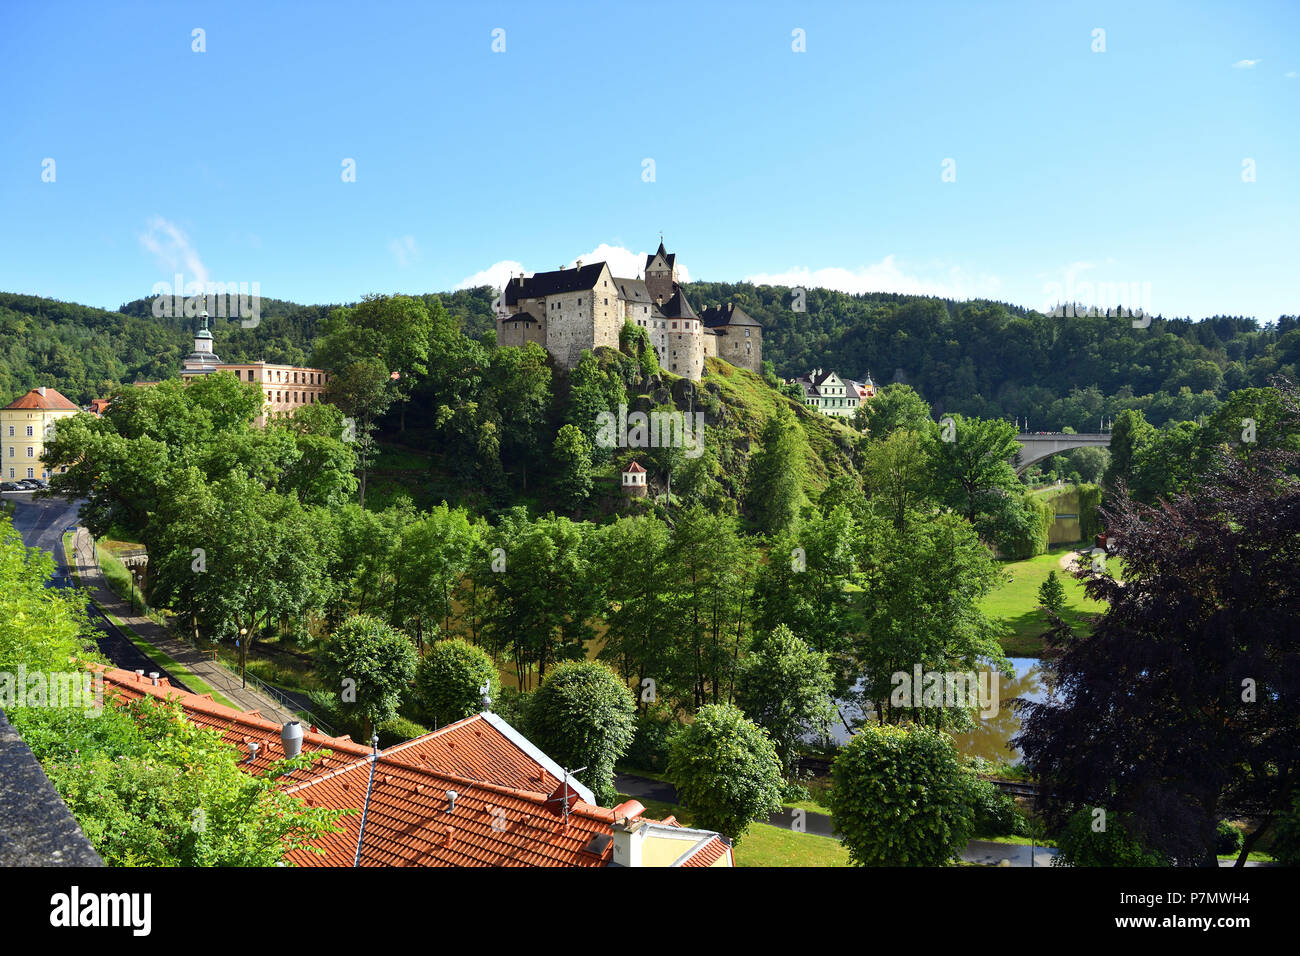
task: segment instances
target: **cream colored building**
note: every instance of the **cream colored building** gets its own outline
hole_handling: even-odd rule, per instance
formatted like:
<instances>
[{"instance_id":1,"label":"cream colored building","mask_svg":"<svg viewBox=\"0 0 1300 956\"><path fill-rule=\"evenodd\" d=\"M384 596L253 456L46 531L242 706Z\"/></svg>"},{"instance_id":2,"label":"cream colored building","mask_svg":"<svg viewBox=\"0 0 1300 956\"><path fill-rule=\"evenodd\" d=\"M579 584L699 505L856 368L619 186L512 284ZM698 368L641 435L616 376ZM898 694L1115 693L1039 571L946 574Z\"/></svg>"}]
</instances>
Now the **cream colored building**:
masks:
<instances>
[{"instance_id":1,"label":"cream colored building","mask_svg":"<svg viewBox=\"0 0 1300 956\"><path fill-rule=\"evenodd\" d=\"M196 334L194 351L184 359L181 374L183 382L215 372L233 372L240 381L259 384L264 396L263 413L254 422L262 427L268 419L290 416L303 406L323 402L330 375L321 369L258 362L254 363L222 363L213 348L213 337L207 326L208 315L205 311L200 317L200 328Z\"/></svg>"},{"instance_id":2,"label":"cream colored building","mask_svg":"<svg viewBox=\"0 0 1300 956\"><path fill-rule=\"evenodd\" d=\"M19 480L27 478L48 479L51 471L42 460L45 442L52 437L56 421L77 414L81 409L54 388L38 387L0 410L0 473L4 480Z\"/></svg>"}]
</instances>

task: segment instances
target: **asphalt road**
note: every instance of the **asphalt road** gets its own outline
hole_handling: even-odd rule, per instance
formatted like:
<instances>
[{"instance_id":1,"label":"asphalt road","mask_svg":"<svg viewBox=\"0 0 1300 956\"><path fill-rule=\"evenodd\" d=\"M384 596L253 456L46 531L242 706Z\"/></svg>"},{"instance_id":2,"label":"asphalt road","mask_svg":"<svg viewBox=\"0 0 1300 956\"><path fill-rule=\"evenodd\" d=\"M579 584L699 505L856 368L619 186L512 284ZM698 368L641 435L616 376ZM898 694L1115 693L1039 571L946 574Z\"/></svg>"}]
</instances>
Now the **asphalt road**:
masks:
<instances>
[{"instance_id":1,"label":"asphalt road","mask_svg":"<svg viewBox=\"0 0 1300 956\"><path fill-rule=\"evenodd\" d=\"M79 504L60 497L38 497L33 493L3 492L4 500L12 502L15 508L12 520L26 546L45 550L53 556L56 566L55 573L49 584L54 587L74 587L75 583L63 557L62 534L77 524ZM169 677L174 685L179 684L172 676L142 653L107 620L92 603L87 602L91 619L99 631L96 642L101 652L118 667L128 670L158 671L161 676Z\"/></svg>"}]
</instances>

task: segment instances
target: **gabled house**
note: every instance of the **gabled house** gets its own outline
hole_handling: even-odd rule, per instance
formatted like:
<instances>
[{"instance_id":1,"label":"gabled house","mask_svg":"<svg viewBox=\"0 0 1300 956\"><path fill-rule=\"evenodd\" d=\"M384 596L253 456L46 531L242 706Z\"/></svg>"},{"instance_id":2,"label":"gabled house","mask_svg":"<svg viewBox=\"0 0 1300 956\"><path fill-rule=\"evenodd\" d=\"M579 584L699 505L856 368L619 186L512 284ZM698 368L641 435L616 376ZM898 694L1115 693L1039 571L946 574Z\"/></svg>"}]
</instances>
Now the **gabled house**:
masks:
<instances>
[{"instance_id":1,"label":"gabled house","mask_svg":"<svg viewBox=\"0 0 1300 956\"><path fill-rule=\"evenodd\" d=\"M380 752L346 738L327 736L312 727L300 733L301 752L329 751L308 770L299 771L282 781L285 790L310 806L357 811L340 817L341 830L289 855L289 862L302 866L734 866L731 846L719 834L646 818L641 804L633 799L613 808L597 807L593 793L498 715L486 711ZM210 695L196 695L171 686L166 679L93 665L105 678L105 697L131 701L145 697L178 702L191 722L216 730L247 755L243 765L249 773L263 773L299 740L297 725L279 725L254 711L242 712L216 703Z\"/></svg>"}]
</instances>

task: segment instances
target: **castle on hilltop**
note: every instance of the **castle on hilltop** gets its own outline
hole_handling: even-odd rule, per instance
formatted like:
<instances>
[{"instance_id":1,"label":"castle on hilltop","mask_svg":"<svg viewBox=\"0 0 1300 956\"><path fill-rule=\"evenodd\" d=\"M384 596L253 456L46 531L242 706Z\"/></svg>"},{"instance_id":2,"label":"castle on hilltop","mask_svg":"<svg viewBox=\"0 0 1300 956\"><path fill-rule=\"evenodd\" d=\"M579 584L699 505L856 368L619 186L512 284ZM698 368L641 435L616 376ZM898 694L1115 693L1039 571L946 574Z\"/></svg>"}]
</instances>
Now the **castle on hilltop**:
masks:
<instances>
[{"instance_id":1,"label":"castle on hilltop","mask_svg":"<svg viewBox=\"0 0 1300 956\"><path fill-rule=\"evenodd\" d=\"M657 252L647 256L643 278L633 279L614 277L607 262L585 264L579 260L574 268L511 278L498 302L497 327L499 345L521 347L532 341L542 345L562 367L576 367L583 351L600 347L619 348L619 332L626 321L645 329L663 370L697 381L703 376L705 356L712 356L757 373L762 369L762 326L731 302L696 312L679 286L675 254L667 253L661 239Z\"/></svg>"}]
</instances>

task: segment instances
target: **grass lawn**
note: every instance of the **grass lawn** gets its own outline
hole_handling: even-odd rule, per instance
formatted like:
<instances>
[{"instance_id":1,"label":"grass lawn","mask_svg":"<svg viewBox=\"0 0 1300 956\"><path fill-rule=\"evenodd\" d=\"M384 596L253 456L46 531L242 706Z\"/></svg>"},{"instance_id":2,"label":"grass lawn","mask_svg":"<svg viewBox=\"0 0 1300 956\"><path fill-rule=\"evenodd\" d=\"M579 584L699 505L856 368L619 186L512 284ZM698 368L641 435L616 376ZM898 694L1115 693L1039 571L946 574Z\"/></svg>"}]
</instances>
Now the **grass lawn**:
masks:
<instances>
[{"instance_id":1,"label":"grass lawn","mask_svg":"<svg viewBox=\"0 0 1300 956\"><path fill-rule=\"evenodd\" d=\"M1058 566L1061 557L1079 545L1059 545L1040 555L1026 560L1007 562L1002 565L1007 582L984 598L980 608L991 617L1002 620L1010 626L1012 633L1003 639L1002 646L1009 657L1038 657L1043 653L1043 643L1040 636L1049 626L1045 612L1039 607L1038 588L1054 569L1066 592L1066 607L1062 618L1082 633L1088 630L1087 618L1103 611L1106 604L1087 598L1080 582Z\"/></svg>"},{"instance_id":2,"label":"grass lawn","mask_svg":"<svg viewBox=\"0 0 1300 956\"><path fill-rule=\"evenodd\" d=\"M753 823L733 850L737 867L841 867L850 865L848 852L838 840L807 833L801 833L760 823ZM685 826L692 826L690 811L674 805L642 799L648 816L661 819L671 814ZM618 798L620 802L632 798L621 793Z\"/></svg>"}]
</instances>

